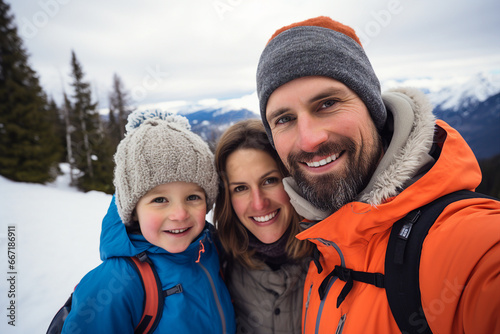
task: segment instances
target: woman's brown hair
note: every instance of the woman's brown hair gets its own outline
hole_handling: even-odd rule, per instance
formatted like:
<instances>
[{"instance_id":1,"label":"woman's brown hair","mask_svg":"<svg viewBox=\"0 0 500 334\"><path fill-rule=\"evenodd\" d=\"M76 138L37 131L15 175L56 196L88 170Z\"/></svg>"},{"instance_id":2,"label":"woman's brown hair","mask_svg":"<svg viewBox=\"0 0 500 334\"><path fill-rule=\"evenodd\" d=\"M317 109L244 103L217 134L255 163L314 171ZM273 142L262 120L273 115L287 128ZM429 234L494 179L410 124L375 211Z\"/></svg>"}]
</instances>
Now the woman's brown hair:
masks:
<instances>
[{"instance_id":1,"label":"woman's brown hair","mask_svg":"<svg viewBox=\"0 0 500 334\"><path fill-rule=\"evenodd\" d=\"M253 257L253 252L248 249L249 241L248 231L239 220L232 207L226 169L228 157L234 152L240 149L257 149L269 154L275 161L282 176L288 176L287 170L269 141L262 122L256 119L250 119L236 123L226 130L219 140L215 152L215 163L217 171L221 180L219 192L216 201L214 212L214 221L224 250L235 260L252 269L261 267L261 262ZM291 224L291 232L286 245L286 250L290 259L299 260L311 254L312 246L309 242L300 241L294 237L302 230L299 225L300 217L294 212Z\"/></svg>"}]
</instances>

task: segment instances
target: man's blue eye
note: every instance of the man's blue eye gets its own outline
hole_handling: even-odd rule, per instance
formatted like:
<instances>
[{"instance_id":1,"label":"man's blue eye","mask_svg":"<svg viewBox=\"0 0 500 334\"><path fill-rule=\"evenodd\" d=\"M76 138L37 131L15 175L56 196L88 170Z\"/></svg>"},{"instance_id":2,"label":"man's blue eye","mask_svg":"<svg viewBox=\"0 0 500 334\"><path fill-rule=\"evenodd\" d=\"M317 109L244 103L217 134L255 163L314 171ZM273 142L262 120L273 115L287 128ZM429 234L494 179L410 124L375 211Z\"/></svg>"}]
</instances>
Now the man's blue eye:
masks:
<instances>
[{"instance_id":1,"label":"man's blue eye","mask_svg":"<svg viewBox=\"0 0 500 334\"><path fill-rule=\"evenodd\" d=\"M278 119L276 123L279 124L283 124L288 122L291 121L291 117L289 116L283 116Z\"/></svg>"},{"instance_id":2,"label":"man's blue eye","mask_svg":"<svg viewBox=\"0 0 500 334\"><path fill-rule=\"evenodd\" d=\"M328 108L334 105L337 102L334 100L329 100L325 101L322 105L322 107L327 108Z\"/></svg>"}]
</instances>

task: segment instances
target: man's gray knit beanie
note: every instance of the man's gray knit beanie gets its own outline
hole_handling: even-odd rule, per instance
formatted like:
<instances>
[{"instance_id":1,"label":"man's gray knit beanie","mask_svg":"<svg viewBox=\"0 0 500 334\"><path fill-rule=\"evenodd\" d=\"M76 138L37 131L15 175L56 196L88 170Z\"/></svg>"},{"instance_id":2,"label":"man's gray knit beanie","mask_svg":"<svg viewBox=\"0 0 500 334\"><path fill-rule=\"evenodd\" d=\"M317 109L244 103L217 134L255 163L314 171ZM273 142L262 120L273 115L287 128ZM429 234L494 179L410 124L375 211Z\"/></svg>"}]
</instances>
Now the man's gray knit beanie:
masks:
<instances>
[{"instance_id":1,"label":"man's gray knit beanie","mask_svg":"<svg viewBox=\"0 0 500 334\"><path fill-rule=\"evenodd\" d=\"M327 17L318 17L281 28L271 37L260 58L257 71L257 91L260 103L260 109L262 120L271 143L274 145L270 128L266 118L266 109L269 97L278 87L297 78L309 76L323 76L332 78L341 82L354 91L366 105L379 132L383 127L387 117L387 113L381 97L380 83L353 29Z\"/></svg>"},{"instance_id":2,"label":"man's gray knit beanie","mask_svg":"<svg viewBox=\"0 0 500 334\"><path fill-rule=\"evenodd\" d=\"M161 111L136 111L129 115L126 128L127 132L124 139L119 144L114 158L116 164L114 176L114 183L116 190L116 202L119 214L123 222L127 225L133 224L133 212L138 202L148 191L161 184L180 181L196 183L205 191L207 198L207 212L211 209L217 196L218 184L218 176L215 168L213 154L206 143L197 135L190 131L190 126L188 120L182 116L165 113Z\"/></svg>"}]
</instances>

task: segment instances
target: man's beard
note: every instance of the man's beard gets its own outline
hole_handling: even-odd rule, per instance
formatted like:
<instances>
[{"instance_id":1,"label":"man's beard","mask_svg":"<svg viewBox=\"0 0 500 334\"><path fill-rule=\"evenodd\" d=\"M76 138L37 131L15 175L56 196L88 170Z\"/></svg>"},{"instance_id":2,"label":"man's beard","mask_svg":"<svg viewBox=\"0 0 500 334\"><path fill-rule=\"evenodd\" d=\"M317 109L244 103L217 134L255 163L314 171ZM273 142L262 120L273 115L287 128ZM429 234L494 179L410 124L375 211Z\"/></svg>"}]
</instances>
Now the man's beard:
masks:
<instances>
[{"instance_id":1,"label":"man's beard","mask_svg":"<svg viewBox=\"0 0 500 334\"><path fill-rule=\"evenodd\" d=\"M336 211L346 204L355 200L359 193L366 187L376 168L380 157L382 153L382 148L380 137L375 141L375 147L363 149L362 146L357 159L356 156L356 144L350 139L345 137L340 143L326 143L320 146L316 152L312 153L304 152L290 153L288 157L288 162L291 174L297 183L305 199L320 210L332 213ZM336 171L321 175L306 175L299 165L304 161L311 161L316 156L327 156L338 152L342 152L342 154L347 160L342 170Z\"/></svg>"}]
</instances>

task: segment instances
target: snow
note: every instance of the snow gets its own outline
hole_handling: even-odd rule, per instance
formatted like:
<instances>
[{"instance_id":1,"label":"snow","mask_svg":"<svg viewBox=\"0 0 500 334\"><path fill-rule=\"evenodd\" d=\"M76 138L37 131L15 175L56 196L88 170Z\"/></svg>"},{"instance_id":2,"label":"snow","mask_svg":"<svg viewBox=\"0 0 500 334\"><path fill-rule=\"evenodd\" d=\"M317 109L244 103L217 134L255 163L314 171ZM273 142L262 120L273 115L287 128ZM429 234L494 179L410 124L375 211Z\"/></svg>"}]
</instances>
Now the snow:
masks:
<instances>
[{"instance_id":1,"label":"snow","mask_svg":"<svg viewBox=\"0 0 500 334\"><path fill-rule=\"evenodd\" d=\"M0 261L4 277L0 281L0 333L45 333L52 318L69 296L75 286L86 273L100 263L99 250L99 239L102 221L112 196L99 192L82 193L69 186L69 175L66 173L56 179L54 183L46 185L13 182L0 176ZM15 298L8 298L10 272L7 261L8 248L7 232L9 226L15 226ZM11 300L15 301L16 313L15 327L8 325L7 308ZM68 171L67 165L62 165L64 171Z\"/></svg>"},{"instance_id":2,"label":"snow","mask_svg":"<svg viewBox=\"0 0 500 334\"><path fill-rule=\"evenodd\" d=\"M436 105L440 105L442 109L449 109L456 110L463 105L478 102L483 102L489 97L500 92L500 74L491 72L489 73L479 73L463 83L454 85L447 89L442 90L436 94L433 101Z\"/></svg>"}]
</instances>

